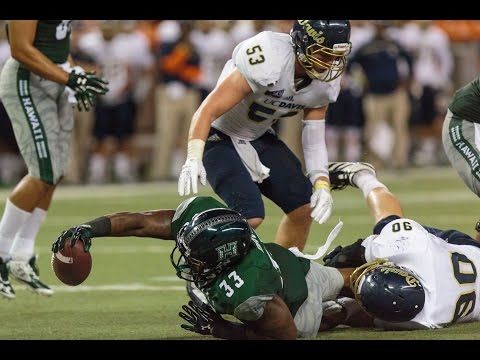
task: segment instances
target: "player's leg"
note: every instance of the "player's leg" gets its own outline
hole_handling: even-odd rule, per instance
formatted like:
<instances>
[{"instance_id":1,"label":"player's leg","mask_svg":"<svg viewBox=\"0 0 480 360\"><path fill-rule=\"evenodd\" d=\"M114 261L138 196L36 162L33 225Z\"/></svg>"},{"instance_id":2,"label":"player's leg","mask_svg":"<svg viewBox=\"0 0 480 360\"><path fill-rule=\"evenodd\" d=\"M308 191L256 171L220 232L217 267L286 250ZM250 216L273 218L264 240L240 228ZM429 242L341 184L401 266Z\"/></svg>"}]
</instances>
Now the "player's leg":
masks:
<instances>
[{"instance_id":1,"label":"player's leg","mask_svg":"<svg viewBox=\"0 0 480 360\"><path fill-rule=\"evenodd\" d=\"M303 173L301 164L291 150L280 140L273 134L267 133L258 139L251 142L258 153L261 161L264 165L270 168L270 176L261 183L259 187L263 194L279 206L285 213L278 227L275 242L284 247L298 247L301 251L304 248L309 232L312 221L310 204L310 200L312 193L312 186L309 180Z\"/></svg>"},{"instance_id":2,"label":"player's leg","mask_svg":"<svg viewBox=\"0 0 480 360\"><path fill-rule=\"evenodd\" d=\"M212 128L206 143L203 161L206 171L208 181L218 196L226 203L228 207L242 214L253 228L258 227L262 222L265 216L264 206L258 186L252 180L250 175L241 160L233 145L230 137Z\"/></svg>"},{"instance_id":3,"label":"player's leg","mask_svg":"<svg viewBox=\"0 0 480 360\"><path fill-rule=\"evenodd\" d=\"M392 109L392 122L394 133L395 143L394 141L393 164L396 169L404 169L408 164L409 138L408 132L409 130L409 124L410 102L407 92L403 89L399 88L395 92L390 100Z\"/></svg>"},{"instance_id":4,"label":"player's leg","mask_svg":"<svg viewBox=\"0 0 480 360\"><path fill-rule=\"evenodd\" d=\"M65 172L68 164L70 137L73 127L73 115L71 107L68 103L68 97L63 87L50 81L42 80L37 76L31 75L28 79L27 85L32 108L35 109L37 120L42 132L41 137L39 131L31 130L36 135L33 142L37 150L38 159L47 158L50 178L46 178L41 168L42 164L40 160L31 162L26 161L29 171L34 178L39 177L41 181L48 184L47 188L41 195L27 220L16 233L14 241L10 251L13 260L8 264L10 275L17 280L25 284L30 289L41 295L52 295L53 291L39 279L34 248L36 237L48 211L55 188ZM43 145L34 141L39 138L43 139ZM59 99L55 103L52 99ZM29 122L33 123L32 117ZM36 172L39 167L38 174Z\"/></svg>"},{"instance_id":5,"label":"player's leg","mask_svg":"<svg viewBox=\"0 0 480 360\"><path fill-rule=\"evenodd\" d=\"M47 136L44 127L43 120L39 114L37 105L31 92L35 87L31 82L31 77L29 72L21 68L17 61L11 59L5 64L0 81L0 96L9 116L18 146L30 173L20 181L7 199L0 226L0 256L2 260L0 267L0 272L2 276L2 285L0 289L0 294L11 298L15 296L8 280L8 272L4 270L9 267L10 251L16 236L21 230L31 222L34 211L41 200L53 186L54 182L51 158L49 153ZM44 94L43 99L43 107L56 113L55 105L52 100Z\"/></svg>"},{"instance_id":6,"label":"player's leg","mask_svg":"<svg viewBox=\"0 0 480 360\"><path fill-rule=\"evenodd\" d=\"M395 195L390 192L386 186L377 179L375 170L372 165L367 163L343 162L333 162L329 164L330 179L333 190L337 189L341 189L348 185L359 188L362 192L365 198L375 220L375 223L389 216L403 216L403 212L400 204Z\"/></svg>"},{"instance_id":7,"label":"player's leg","mask_svg":"<svg viewBox=\"0 0 480 360\"><path fill-rule=\"evenodd\" d=\"M132 141L135 125L135 104L131 98L125 102L117 105L113 110L116 123L115 129L113 133L118 145L117 146L114 158L114 173L117 180L121 182L134 182L137 178L137 171L134 160L134 151Z\"/></svg>"},{"instance_id":8,"label":"player's leg","mask_svg":"<svg viewBox=\"0 0 480 360\"><path fill-rule=\"evenodd\" d=\"M456 170L463 181L471 191L480 197L480 149L476 146L480 141L480 124L462 120L448 109L443 126L442 133L442 140L445 152L452 166ZM477 231L476 239L480 241L480 232Z\"/></svg>"}]
</instances>

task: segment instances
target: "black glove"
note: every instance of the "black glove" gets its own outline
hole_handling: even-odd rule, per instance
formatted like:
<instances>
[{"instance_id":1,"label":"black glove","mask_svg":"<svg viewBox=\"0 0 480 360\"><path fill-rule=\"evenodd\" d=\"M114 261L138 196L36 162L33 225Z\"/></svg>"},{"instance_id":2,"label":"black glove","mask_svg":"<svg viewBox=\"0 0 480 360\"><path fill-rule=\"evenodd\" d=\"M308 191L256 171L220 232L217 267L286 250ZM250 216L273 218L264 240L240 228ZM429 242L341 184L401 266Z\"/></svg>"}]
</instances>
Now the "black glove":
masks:
<instances>
[{"instance_id":1,"label":"black glove","mask_svg":"<svg viewBox=\"0 0 480 360\"><path fill-rule=\"evenodd\" d=\"M338 246L329 253L323 258L324 264L326 266L338 268L344 268L357 267L362 265L366 263L365 254L365 248L361 244L364 239L359 239L354 243L345 247Z\"/></svg>"},{"instance_id":2,"label":"black glove","mask_svg":"<svg viewBox=\"0 0 480 360\"><path fill-rule=\"evenodd\" d=\"M92 234L90 225L79 225L79 226L71 228L67 230L62 232L60 235L52 245L52 252L56 253L64 248L65 241L71 238L70 244L72 248L78 240L82 240L84 247L84 252L88 252L91 246L91 240Z\"/></svg>"},{"instance_id":3,"label":"black glove","mask_svg":"<svg viewBox=\"0 0 480 360\"><path fill-rule=\"evenodd\" d=\"M106 79L98 77L93 72L79 72L75 70L71 70L68 81L66 85L72 89L75 93L75 97L77 101L77 108L81 111L89 111L96 101L97 96L106 94L109 90L107 86L108 82Z\"/></svg>"},{"instance_id":4,"label":"black glove","mask_svg":"<svg viewBox=\"0 0 480 360\"><path fill-rule=\"evenodd\" d=\"M182 308L184 312L179 312L179 316L186 321L192 325L182 324L181 323L181 327L186 330L198 333L202 335L212 335L212 330L214 325L219 322L225 321L220 315L213 310L213 308L209 307L202 308L196 305L193 301L189 301L187 305L183 305Z\"/></svg>"}]
</instances>

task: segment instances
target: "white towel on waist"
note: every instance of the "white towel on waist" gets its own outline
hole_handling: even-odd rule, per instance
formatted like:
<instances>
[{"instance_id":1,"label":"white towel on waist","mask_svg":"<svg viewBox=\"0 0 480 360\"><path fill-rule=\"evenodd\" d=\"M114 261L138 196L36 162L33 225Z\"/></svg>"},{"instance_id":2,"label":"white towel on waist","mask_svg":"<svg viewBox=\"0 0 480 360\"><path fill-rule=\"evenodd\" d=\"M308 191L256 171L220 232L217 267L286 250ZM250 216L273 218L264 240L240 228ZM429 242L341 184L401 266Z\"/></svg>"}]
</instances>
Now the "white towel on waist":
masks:
<instances>
[{"instance_id":1,"label":"white towel on waist","mask_svg":"<svg viewBox=\"0 0 480 360\"><path fill-rule=\"evenodd\" d=\"M251 177L254 182L262 183L265 179L269 177L270 170L271 169L262 164L259 158L258 153L249 141L241 139L231 136L232 141L235 148L248 172L249 172Z\"/></svg>"}]
</instances>

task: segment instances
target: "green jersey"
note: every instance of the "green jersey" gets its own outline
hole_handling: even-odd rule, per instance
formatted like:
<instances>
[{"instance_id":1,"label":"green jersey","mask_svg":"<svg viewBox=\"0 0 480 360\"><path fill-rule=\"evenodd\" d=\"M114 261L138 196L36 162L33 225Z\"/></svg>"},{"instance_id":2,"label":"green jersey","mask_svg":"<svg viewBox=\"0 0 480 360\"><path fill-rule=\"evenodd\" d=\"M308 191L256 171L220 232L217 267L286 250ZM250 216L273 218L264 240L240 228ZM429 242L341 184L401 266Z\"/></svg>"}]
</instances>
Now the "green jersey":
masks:
<instances>
[{"instance_id":1,"label":"green jersey","mask_svg":"<svg viewBox=\"0 0 480 360\"><path fill-rule=\"evenodd\" d=\"M477 123L480 123L480 78L477 78L462 88L455 92L453 99L450 104L449 107L453 114L460 117L465 120Z\"/></svg>"},{"instance_id":2,"label":"green jersey","mask_svg":"<svg viewBox=\"0 0 480 360\"><path fill-rule=\"evenodd\" d=\"M232 267L223 273L203 290L209 302L219 313L233 315L241 320L252 321L256 320L262 316L266 302L272 299L273 295L277 295L283 299L294 317L299 308L308 296L307 282L305 278L310 269L310 261L304 258L298 257L288 250L274 243L263 243L254 231L252 238L252 247L246 256ZM211 197L194 197L184 201L177 209L172 222L172 231L175 237L181 227L198 213L215 208L225 208L227 207Z\"/></svg>"},{"instance_id":3,"label":"green jersey","mask_svg":"<svg viewBox=\"0 0 480 360\"><path fill-rule=\"evenodd\" d=\"M36 32L33 45L36 48L52 61L52 62L60 64L66 62L70 51L70 46L71 20L38 20ZM7 25L7 35L8 33L8 23Z\"/></svg>"}]
</instances>

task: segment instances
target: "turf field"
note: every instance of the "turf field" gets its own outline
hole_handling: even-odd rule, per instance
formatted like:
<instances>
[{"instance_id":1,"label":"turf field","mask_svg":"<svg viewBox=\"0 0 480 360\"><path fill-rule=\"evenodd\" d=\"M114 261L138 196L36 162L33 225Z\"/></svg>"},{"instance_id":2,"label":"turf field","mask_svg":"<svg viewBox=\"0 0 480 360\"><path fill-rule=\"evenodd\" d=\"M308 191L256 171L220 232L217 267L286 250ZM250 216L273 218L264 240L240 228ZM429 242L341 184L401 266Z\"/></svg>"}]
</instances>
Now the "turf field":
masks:
<instances>
[{"instance_id":1,"label":"turf field","mask_svg":"<svg viewBox=\"0 0 480 360\"><path fill-rule=\"evenodd\" d=\"M79 187L63 186L57 192L50 212L37 240L41 278L53 287L56 292L51 298L44 298L23 289L23 285L13 282L18 297L11 301L0 299L0 317L4 326L0 326L0 339L202 339L180 328L181 319L176 315L187 299L183 282L176 278L169 260L172 243L168 241L134 238L96 238L92 245L93 268L89 278L79 287L69 287L61 284L50 268L50 245L62 230L106 213L176 207L180 199L176 192L176 184L149 183L140 185L83 186ZM451 168L435 168L395 173L380 172L380 177L400 199L406 215L426 224L442 228L454 228L472 234L474 225L480 213L480 201L464 185ZM346 224L332 246L349 243L361 236L369 235L373 223L362 195L356 188L334 193L334 213L326 225L313 224L306 252L313 253L340 218ZM390 332L343 328L318 335L322 339L480 339L480 323L473 323L432 331ZM258 231L263 241L272 241L282 212L267 200L267 219ZM1 209L10 189L0 191ZM204 186L200 194L212 194Z\"/></svg>"}]
</instances>

